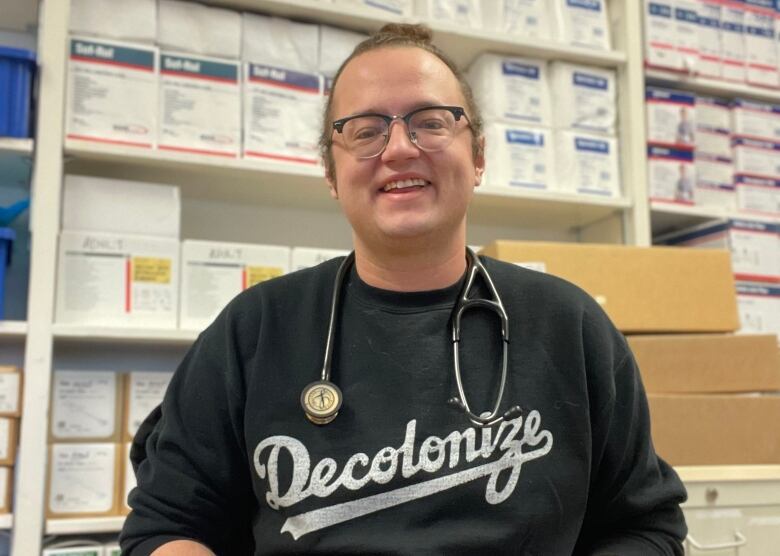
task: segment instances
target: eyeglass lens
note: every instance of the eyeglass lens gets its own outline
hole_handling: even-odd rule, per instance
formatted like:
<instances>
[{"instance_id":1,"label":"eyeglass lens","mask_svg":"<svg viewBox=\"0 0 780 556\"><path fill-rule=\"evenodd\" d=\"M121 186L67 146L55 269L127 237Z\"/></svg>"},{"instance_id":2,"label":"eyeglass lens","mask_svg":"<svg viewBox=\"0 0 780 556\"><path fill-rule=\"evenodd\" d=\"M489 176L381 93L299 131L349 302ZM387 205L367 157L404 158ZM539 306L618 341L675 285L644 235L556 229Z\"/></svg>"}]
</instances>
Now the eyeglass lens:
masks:
<instances>
[{"instance_id":1,"label":"eyeglass lens","mask_svg":"<svg viewBox=\"0 0 780 556\"><path fill-rule=\"evenodd\" d=\"M445 149L451 142L455 133L456 121L452 111L439 108L431 108L415 112L408 120L408 133L411 140L421 149L427 151L435 151ZM378 155L384 148L389 139L389 124L384 118L373 116L364 116L349 120L344 124L342 132L347 148L357 156L361 158L368 158Z\"/></svg>"}]
</instances>

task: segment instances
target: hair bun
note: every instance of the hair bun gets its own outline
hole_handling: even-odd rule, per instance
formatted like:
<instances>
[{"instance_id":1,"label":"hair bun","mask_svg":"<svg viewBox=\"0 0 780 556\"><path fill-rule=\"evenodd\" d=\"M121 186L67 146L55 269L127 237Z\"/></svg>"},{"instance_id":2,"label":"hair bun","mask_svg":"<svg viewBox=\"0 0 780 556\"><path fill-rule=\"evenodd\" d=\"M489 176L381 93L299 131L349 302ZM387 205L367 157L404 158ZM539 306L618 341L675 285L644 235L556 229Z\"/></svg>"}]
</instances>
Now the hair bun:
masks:
<instances>
[{"instance_id":1,"label":"hair bun","mask_svg":"<svg viewBox=\"0 0 780 556\"><path fill-rule=\"evenodd\" d=\"M386 40L394 38L401 39L406 39L415 43L432 44L433 32L429 27L423 24L387 23L375 35L380 35Z\"/></svg>"}]
</instances>

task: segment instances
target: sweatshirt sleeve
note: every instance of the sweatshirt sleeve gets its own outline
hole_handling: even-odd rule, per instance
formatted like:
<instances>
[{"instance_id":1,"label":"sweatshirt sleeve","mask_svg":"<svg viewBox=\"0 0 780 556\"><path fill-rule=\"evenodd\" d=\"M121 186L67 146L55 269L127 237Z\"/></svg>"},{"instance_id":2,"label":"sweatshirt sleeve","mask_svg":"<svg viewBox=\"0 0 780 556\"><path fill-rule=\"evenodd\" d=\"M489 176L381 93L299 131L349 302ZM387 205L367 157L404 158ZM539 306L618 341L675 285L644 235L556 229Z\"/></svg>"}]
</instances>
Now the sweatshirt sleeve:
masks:
<instances>
[{"instance_id":1,"label":"sweatshirt sleeve","mask_svg":"<svg viewBox=\"0 0 780 556\"><path fill-rule=\"evenodd\" d=\"M613 357L600 357L601 362L609 360L612 369L606 369L600 391L606 393L592 413L592 459L590 496L576 554L636 556L661 555L683 555L682 543L688 531L680 505L687 497L684 486L674 470L655 453L651 438L649 409L646 396L635 361L623 337L610 325L610 332L606 335L613 340Z\"/></svg>"},{"instance_id":2,"label":"sweatshirt sleeve","mask_svg":"<svg viewBox=\"0 0 780 556\"><path fill-rule=\"evenodd\" d=\"M133 452L139 459L136 471L137 486L129 496L130 512L120 536L122 553L134 556L151 554L160 545L176 539L192 539L205 545L217 554L251 553L251 525L254 501L243 433L244 391L242 381L242 368L255 346L243 346L241 318L229 318L230 305L210 328L201 334L176 371L167 391L160 411L152 414L145 425L146 433L137 435Z\"/></svg>"}]
</instances>

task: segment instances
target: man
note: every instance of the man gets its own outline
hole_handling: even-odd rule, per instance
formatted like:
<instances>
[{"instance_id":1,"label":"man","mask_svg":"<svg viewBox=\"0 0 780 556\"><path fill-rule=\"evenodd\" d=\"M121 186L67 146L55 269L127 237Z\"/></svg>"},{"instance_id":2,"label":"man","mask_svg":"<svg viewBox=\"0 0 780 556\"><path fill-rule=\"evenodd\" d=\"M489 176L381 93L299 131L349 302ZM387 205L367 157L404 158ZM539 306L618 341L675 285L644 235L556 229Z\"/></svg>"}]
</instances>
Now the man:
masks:
<instances>
[{"instance_id":1,"label":"man","mask_svg":"<svg viewBox=\"0 0 780 556\"><path fill-rule=\"evenodd\" d=\"M328 183L354 230L354 264L334 286L341 259L266 282L239 295L196 342L175 375L159 413L152 415L135 448L138 481L121 541L128 554L370 553L617 554L679 554L686 529L679 506L686 494L675 473L653 452L645 394L627 344L593 300L563 280L488 259L482 260L508 314L508 328L490 311L470 311L463 316L458 360L463 377L454 379L451 323L456 299L466 281L466 209L485 168L480 118L469 89L458 72L431 44L427 28L392 24L358 47L338 73L326 113L322 143ZM506 385L495 419L481 417L496 402L505 345L508 349ZM320 377L326 342L331 354L330 381L313 389L306 386ZM492 298L490 281L478 274L468 298ZM329 335L328 326L334 287L340 294ZM339 413L323 416L316 411L330 406ZM473 417L462 412L467 401ZM510 344L501 340L506 328Z\"/></svg>"}]
</instances>

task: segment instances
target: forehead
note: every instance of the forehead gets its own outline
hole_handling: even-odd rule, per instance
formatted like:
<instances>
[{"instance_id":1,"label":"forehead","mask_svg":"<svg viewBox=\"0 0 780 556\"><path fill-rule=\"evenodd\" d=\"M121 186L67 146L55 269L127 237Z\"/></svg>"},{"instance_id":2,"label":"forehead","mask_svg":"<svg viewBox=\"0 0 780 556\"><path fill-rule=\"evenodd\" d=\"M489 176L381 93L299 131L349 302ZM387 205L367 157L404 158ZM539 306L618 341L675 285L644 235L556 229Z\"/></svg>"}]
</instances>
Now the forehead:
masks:
<instances>
[{"instance_id":1,"label":"forehead","mask_svg":"<svg viewBox=\"0 0 780 556\"><path fill-rule=\"evenodd\" d=\"M458 80L446 64L433 54L420 48L404 46L400 47L385 47L364 53L351 60L344 68L333 91L332 113L335 118L363 111L378 111L399 114L424 104L453 104L462 105L464 101Z\"/></svg>"}]
</instances>

